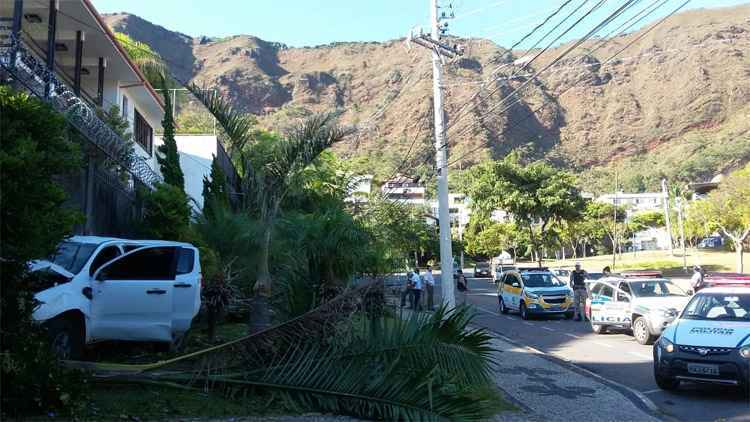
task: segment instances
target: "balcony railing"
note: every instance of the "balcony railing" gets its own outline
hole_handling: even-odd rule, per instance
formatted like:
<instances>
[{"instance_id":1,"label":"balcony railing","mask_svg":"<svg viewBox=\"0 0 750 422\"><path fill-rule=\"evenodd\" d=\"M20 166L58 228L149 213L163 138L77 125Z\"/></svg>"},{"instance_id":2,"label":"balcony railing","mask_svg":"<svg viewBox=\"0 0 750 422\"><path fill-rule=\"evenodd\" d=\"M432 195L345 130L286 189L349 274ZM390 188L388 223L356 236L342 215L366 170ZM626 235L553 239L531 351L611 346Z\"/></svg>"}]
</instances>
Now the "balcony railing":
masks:
<instances>
[{"instance_id":1,"label":"balcony railing","mask_svg":"<svg viewBox=\"0 0 750 422\"><path fill-rule=\"evenodd\" d=\"M125 141L97 116L95 109L82 99L47 67L46 63L28 51L19 38L11 36L6 46L0 49L0 66L32 94L49 104L57 111L63 114L68 122L73 126L91 143L104 153L109 161L119 166L133 176L131 182L138 181L152 190L162 179L147 163L143 158L138 156L131 151ZM134 187L128 182L130 188Z\"/></svg>"}]
</instances>

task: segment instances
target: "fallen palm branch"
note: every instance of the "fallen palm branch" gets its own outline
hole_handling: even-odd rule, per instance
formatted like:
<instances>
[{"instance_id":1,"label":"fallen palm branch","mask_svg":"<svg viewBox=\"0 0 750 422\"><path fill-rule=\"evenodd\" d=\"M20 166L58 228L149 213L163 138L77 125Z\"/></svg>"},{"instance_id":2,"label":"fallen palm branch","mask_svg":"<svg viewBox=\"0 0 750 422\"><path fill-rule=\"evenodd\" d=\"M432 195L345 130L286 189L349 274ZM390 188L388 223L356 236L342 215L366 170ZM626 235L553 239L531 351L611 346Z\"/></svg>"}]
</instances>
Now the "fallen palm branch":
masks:
<instances>
[{"instance_id":1,"label":"fallen palm branch","mask_svg":"<svg viewBox=\"0 0 750 422\"><path fill-rule=\"evenodd\" d=\"M96 375L110 379L220 391L230 394L251 394L255 391L271 392L286 402L295 403L301 408L385 420L429 420L446 419L477 420L491 416L497 397L490 388L491 353L490 336L482 330L467 330L473 315L466 307L449 310L441 308L432 315L415 313L405 320L384 317L373 298L382 295L383 282L370 282L350 289L310 312L264 331L154 365L139 365L131 371L124 371L128 365L94 366L105 370Z\"/></svg>"}]
</instances>

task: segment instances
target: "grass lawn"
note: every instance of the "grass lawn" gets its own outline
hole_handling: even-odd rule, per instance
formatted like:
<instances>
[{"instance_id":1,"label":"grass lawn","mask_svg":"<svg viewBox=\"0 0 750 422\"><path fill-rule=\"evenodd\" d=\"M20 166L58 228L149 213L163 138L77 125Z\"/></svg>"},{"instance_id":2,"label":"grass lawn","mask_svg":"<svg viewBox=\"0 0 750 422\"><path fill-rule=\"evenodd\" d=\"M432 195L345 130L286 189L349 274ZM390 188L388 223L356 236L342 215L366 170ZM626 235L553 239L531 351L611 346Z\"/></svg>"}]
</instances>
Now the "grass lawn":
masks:
<instances>
[{"instance_id":1,"label":"grass lawn","mask_svg":"<svg viewBox=\"0 0 750 422\"><path fill-rule=\"evenodd\" d=\"M634 253L625 253L617 256L616 265L612 268L612 255L603 255L585 258L561 260L545 260L545 265L551 267L573 267L576 262L581 262L584 269L594 272L600 272L604 266L611 266L613 271L634 270L643 270L647 269L660 270L666 277L690 277L693 265L700 265L709 272L734 272L736 256L734 252L712 251L693 249L688 249L685 257L682 256L682 251L675 250L675 256L671 256L669 251L645 251ZM744 259L746 266L750 265L750 253L744 253ZM683 262L687 263L688 270L687 274L683 268Z\"/></svg>"},{"instance_id":2,"label":"grass lawn","mask_svg":"<svg viewBox=\"0 0 750 422\"><path fill-rule=\"evenodd\" d=\"M210 393L175 389L166 387L132 384L110 385L97 383L92 390L90 403L80 419L87 420L142 420L140 421L208 417L213 418L239 416L267 416L285 414L296 414L292 410L281 407L279 402L266 394L234 398L230 399L219 393Z\"/></svg>"}]
</instances>

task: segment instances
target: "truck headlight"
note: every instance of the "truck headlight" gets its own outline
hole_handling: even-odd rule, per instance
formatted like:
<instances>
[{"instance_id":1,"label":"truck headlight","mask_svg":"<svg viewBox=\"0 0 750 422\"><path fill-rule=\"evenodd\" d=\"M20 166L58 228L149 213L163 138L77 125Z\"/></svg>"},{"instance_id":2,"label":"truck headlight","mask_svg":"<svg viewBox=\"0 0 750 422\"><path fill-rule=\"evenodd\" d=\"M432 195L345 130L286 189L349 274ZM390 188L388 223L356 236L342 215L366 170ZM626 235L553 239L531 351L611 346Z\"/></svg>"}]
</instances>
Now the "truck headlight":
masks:
<instances>
[{"instance_id":1,"label":"truck headlight","mask_svg":"<svg viewBox=\"0 0 750 422\"><path fill-rule=\"evenodd\" d=\"M539 295L529 292L525 292L526 297L530 299L537 300L539 297Z\"/></svg>"},{"instance_id":2,"label":"truck headlight","mask_svg":"<svg viewBox=\"0 0 750 422\"><path fill-rule=\"evenodd\" d=\"M750 345L746 346L745 346L739 349L739 355L746 359L750 359Z\"/></svg>"},{"instance_id":3,"label":"truck headlight","mask_svg":"<svg viewBox=\"0 0 750 422\"><path fill-rule=\"evenodd\" d=\"M677 310L673 309L669 309L663 308L662 309L658 309L653 311L654 314L663 318L672 318L677 316Z\"/></svg>"},{"instance_id":4,"label":"truck headlight","mask_svg":"<svg viewBox=\"0 0 750 422\"><path fill-rule=\"evenodd\" d=\"M674 352L675 348L674 344L663 336L661 336L659 340L659 343L661 347L665 352L670 353ZM750 352L749 355L750 357Z\"/></svg>"}]
</instances>

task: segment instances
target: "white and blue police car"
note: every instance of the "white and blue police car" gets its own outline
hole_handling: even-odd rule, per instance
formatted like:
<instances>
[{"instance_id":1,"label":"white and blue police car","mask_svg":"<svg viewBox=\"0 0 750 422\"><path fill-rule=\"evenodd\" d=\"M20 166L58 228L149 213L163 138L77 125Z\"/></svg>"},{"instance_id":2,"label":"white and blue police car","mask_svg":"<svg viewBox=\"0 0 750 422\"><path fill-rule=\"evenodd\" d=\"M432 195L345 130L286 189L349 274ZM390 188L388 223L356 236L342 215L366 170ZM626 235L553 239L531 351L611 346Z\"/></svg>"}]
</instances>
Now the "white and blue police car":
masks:
<instances>
[{"instance_id":1,"label":"white and blue police car","mask_svg":"<svg viewBox=\"0 0 750 422\"><path fill-rule=\"evenodd\" d=\"M743 388L746 394L750 385L750 287L719 287L704 289L695 294L677 319L663 331L662 335L653 347L655 381L660 388L670 390L678 388L681 382L693 382L732 385Z\"/></svg>"}]
</instances>

